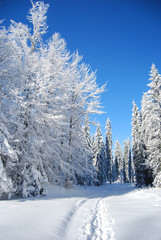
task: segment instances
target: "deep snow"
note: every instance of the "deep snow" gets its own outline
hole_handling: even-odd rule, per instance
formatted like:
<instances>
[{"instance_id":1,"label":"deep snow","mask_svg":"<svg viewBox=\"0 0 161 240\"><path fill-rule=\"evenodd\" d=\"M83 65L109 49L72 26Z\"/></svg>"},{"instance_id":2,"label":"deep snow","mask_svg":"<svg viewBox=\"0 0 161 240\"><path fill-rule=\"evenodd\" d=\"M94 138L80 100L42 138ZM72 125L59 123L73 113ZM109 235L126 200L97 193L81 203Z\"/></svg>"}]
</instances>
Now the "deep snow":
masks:
<instances>
[{"instance_id":1,"label":"deep snow","mask_svg":"<svg viewBox=\"0 0 161 240\"><path fill-rule=\"evenodd\" d=\"M104 184L103 186L95 187L77 187L68 191L60 187L52 186L48 186L48 194L46 197L25 199L17 199L0 202L0 240L54 240L106 240L110 239L123 240L161 240L161 189L154 188L141 190L135 189L133 185L127 184Z\"/></svg>"}]
</instances>

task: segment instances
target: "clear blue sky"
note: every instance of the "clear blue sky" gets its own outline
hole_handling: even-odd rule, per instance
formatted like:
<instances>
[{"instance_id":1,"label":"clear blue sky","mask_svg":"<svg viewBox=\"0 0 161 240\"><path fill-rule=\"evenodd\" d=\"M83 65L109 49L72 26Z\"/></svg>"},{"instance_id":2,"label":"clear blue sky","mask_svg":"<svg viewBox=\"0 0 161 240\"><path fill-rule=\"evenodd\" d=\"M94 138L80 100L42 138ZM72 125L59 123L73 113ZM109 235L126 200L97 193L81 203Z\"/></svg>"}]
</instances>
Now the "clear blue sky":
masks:
<instances>
[{"instance_id":1,"label":"clear blue sky","mask_svg":"<svg viewBox=\"0 0 161 240\"><path fill-rule=\"evenodd\" d=\"M84 62L90 64L93 70L97 69L97 82L101 85L108 81L107 90L102 96L102 104L106 113L100 116L96 116L101 125L103 134L106 120L108 116L112 123L113 142L118 138L122 144L124 139L131 136L131 124L132 102L134 99L139 107L143 92L147 91L147 85L149 77L150 65L154 62L161 74L161 0L45 0L44 2L50 4L48 15L48 32L47 37L49 37L55 32L59 32L66 41L69 50L73 51L78 50L80 55L84 56ZM0 19L5 19L5 25L9 26L9 19L22 22L27 23L25 17L31 5L29 0L0 0Z\"/></svg>"}]
</instances>

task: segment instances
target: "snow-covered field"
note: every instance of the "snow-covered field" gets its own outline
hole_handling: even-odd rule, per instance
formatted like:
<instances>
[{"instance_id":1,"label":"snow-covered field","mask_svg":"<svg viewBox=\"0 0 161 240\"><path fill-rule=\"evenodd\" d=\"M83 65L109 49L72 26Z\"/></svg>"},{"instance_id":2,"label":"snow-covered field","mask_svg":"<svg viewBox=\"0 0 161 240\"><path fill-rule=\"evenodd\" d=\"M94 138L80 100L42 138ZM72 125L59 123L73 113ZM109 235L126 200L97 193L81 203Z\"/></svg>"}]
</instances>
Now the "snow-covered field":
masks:
<instances>
[{"instance_id":1,"label":"snow-covered field","mask_svg":"<svg viewBox=\"0 0 161 240\"><path fill-rule=\"evenodd\" d=\"M161 240L161 189L148 189L138 190L129 184L107 184L97 187L78 187L69 191L59 187L48 186L48 196L40 198L18 199L0 202L0 240L93 240L106 240L110 239L123 240Z\"/></svg>"}]
</instances>

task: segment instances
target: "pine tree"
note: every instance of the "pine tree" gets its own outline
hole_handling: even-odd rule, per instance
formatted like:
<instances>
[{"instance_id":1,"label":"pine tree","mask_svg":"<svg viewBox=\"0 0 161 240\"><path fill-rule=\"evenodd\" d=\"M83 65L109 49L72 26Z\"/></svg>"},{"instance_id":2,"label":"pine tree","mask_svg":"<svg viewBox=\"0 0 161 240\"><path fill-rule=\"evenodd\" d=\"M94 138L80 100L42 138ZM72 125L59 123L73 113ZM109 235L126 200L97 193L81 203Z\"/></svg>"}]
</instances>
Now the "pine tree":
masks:
<instances>
[{"instance_id":1,"label":"pine tree","mask_svg":"<svg viewBox=\"0 0 161 240\"><path fill-rule=\"evenodd\" d=\"M133 159L135 167L136 181L136 186L139 187L145 186L146 184L145 177L146 179L146 173L145 154L145 146L141 137L141 116L137 106L134 101L133 103L133 112L132 117L133 115L132 122L132 147Z\"/></svg>"},{"instance_id":2,"label":"pine tree","mask_svg":"<svg viewBox=\"0 0 161 240\"><path fill-rule=\"evenodd\" d=\"M131 183L135 183L136 182L135 171L135 167L132 154L131 155Z\"/></svg>"},{"instance_id":3,"label":"pine tree","mask_svg":"<svg viewBox=\"0 0 161 240\"><path fill-rule=\"evenodd\" d=\"M124 141L124 147L123 162L123 174L124 182L127 183L131 182L131 155L130 140L128 139Z\"/></svg>"},{"instance_id":4,"label":"pine tree","mask_svg":"<svg viewBox=\"0 0 161 240\"><path fill-rule=\"evenodd\" d=\"M131 144L129 139L128 139L129 153L129 181L131 184L134 180L134 176L133 178L134 174L134 168L133 161L131 153Z\"/></svg>"},{"instance_id":5,"label":"pine tree","mask_svg":"<svg viewBox=\"0 0 161 240\"><path fill-rule=\"evenodd\" d=\"M112 146L112 128L110 119L108 118L106 122L106 126L105 127L106 131L105 135L106 135L105 141L105 145L106 159L106 169L105 167L107 181L112 182L112 169L113 163Z\"/></svg>"},{"instance_id":6,"label":"pine tree","mask_svg":"<svg viewBox=\"0 0 161 240\"><path fill-rule=\"evenodd\" d=\"M93 163L95 170L95 175L94 184L97 185L104 184L102 183L106 181L105 165L106 161L105 154L105 148L103 140L103 137L101 131L100 126L98 123L97 129L95 135L94 150L93 159Z\"/></svg>"},{"instance_id":7,"label":"pine tree","mask_svg":"<svg viewBox=\"0 0 161 240\"><path fill-rule=\"evenodd\" d=\"M92 156L92 144L90 136L90 125L88 116L85 116L84 124L83 129L85 140L86 148L84 149L86 157L84 160L84 163L86 170L83 177L82 178L81 182L80 179L78 180L80 181L79 184L84 185L93 185L94 169L92 161L93 157Z\"/></svg>"},{"instance_id":8,"label":"pine tree","mask_svg":"<svg viewBox=\"0 0 161 240\"><path fill-rule=\"evenodd\" d=\"M152 114L151 125L149 126L149 130L151 130L151 135L150 135L148 147L149 147L150 153L149 158L151 168L152 167L155 179L154 180L154 185L159 186L161 186L161 76L156 68L154 64L153 64L151 68L151 76L150 80L151 82L147 85L150 87L149 94L150 97L153 110L151 113Z\"/></svg>"},{"instance_id":9,"label":"pine tree","mask_svg":"<svg viewBox=\"0 0 161 240\"><path fill-rule=\"evenodd\" d=\"M153 179L153 171L148 162L149 151L148 146L149 133L148 128L151 120L150 119L151 105L151 101L149 99L148 92L144 93L144 94L142 98L141 113L142 118L141 131L141 138L144 144L144 159L146 167L145 176L145 181L146 185L152 185Z\"/></svg>"},{"instance_id":10,"label":"pine tree","mask_svg":"<svg viewBox=\"0 0 161 240\"><path fill-rule=\"evenodd\" d=\"M123 178L123 162L122 149L120 144L118 140L116 140L114 154L114 163L113 178L114 181L117 181L122 183L124 179Z\"/></svg>"},{"instance_id":11,"label":"pine tree","mask_svg":"<svg viewBox=\"0 0 161 240\"><path fill-rule=\"evenodd\" d=\"M161 182L160 178L161 166L161 76L153 63L152 68L151 66L150 79L151 82L147 85L151 88L150 89L147 93L144 94L142 102L142 108L143 122L142 127L143 135L146 147L146 154L147 152L146 159L147 168L148 174L148 178L147 180L151 185L154 177L154 185L161 185L160 182Z\"/></svg>"}]
</instances>

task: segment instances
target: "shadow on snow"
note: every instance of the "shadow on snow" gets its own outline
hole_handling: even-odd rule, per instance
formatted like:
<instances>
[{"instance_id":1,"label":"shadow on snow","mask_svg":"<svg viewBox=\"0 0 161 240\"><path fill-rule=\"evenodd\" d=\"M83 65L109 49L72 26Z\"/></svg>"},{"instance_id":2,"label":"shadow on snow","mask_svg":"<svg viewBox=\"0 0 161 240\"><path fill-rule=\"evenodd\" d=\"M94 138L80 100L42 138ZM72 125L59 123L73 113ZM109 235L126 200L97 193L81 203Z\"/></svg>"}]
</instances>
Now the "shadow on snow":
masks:
<instances>
[{"instance_id":1,"label":"shadow on snow","mask_svg":"<svg viewBox=\"0 0 161 240\"><path fill-rule=\"evenodd\" d=\"M136 190L134 184L130 184L112 183L114 184L107 183L102 184L104 185L98 186L75 186L72 188L68 190L62 187L58 186L50 185L49 193L45 196L34 197L24 198L26 199L15 197L17 196L13 197L8 201L18 200L17 201L21 202L32 201L36 201L34 200L40 201L45 200L43 201L50 200L58 199L77 198L84 198L88 199L109 197L123 195L135 190Z\"/></svg>"}]
</instances>

